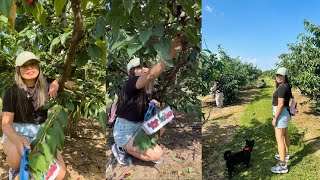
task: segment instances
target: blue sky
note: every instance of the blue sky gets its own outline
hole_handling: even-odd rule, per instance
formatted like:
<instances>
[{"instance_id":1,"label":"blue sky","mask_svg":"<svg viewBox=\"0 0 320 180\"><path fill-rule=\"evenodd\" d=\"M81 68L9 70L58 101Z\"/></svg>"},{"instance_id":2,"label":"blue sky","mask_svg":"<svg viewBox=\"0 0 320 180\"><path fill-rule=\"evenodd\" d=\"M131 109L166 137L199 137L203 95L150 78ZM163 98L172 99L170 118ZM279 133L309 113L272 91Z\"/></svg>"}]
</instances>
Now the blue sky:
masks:
<instances>
[{"instance_id":1,"label":"blue sky","mask_svg":"<svg viewBox=\"0 0 320 180\"><path fill-rule=\"evenodd\" d=\"M303 1L295 0L245 0L241 1L235 0L202 0L202 47L206 49L205 41L211 51L216 52L218 43L232 57L240 56L243 61L250 62L256 65L259 69L266 70L276 68L275 63L280 61L278 56L283 53L288 52L287 44L297 42L297 36L301 33L306 33L303 22L305 18L314 24L320 25L320 0L314 0Z\"/></svg>"}]
</instances>

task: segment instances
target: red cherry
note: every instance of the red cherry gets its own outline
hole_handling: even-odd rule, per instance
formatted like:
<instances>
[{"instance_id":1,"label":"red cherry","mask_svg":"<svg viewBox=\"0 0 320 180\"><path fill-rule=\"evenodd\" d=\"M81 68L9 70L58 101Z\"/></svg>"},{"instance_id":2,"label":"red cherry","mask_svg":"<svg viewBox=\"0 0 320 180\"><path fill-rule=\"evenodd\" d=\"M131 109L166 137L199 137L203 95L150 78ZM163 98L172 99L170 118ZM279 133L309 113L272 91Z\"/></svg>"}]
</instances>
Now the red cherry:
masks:
<instances>
[{"instance_id":1,"label":"red cherry","mask_svg":"<svg viewBox=\"0 0 320 180\"><path fill-rule=\"evenodd\" d=\"M33 4L33 0L28 0L29 5L30 4Z\"/></svg>"}]
</instances>

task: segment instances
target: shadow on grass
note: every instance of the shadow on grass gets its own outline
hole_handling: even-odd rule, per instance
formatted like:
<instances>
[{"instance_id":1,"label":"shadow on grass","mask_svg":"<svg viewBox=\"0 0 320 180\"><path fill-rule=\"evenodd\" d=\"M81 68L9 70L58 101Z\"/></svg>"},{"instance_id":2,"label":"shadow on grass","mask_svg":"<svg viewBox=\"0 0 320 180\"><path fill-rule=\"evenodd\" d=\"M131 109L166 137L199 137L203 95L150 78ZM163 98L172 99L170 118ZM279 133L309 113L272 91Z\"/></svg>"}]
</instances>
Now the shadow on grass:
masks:
<instances>
[{"instance_id":1,"label":"shadow on grass","mask_svg":"<svg viewBox=\"0 0 320 180\"><path fill-rule=\"evenodd\" d=\"M254 139L255 143L253 151L251 155L250 167L247 169L243 164L236 166L234 179L269 179L275 175L269 170L278 162L274 159L274 155L277 153L277 149L274 132L274 127L268 123L262 123L256 119L252 119L250 126L235 126L225 127L231 131L237 128L237 132L230 144L224 144L215 140L228 138L229 134L220 134L219 131L223 131L223 129L219 129L218 125L214 125L208 129L207 133L203 134L203 179L228 179L225 162L223 158L223 155L226 150L230 150L234 153L240 151L244 148L246 139L250 140ZM291 167L299 163L303 158L305 156L313 152L308 149L308 147L312 147L315 143L319 143L319 139L316 139L308 144L301 152L295 153L299 158L292 162ZM303 143L303 134L299 134L294 128L290 132L291 144L299 146ZM265 122L271 122L272 119L269 119Z\"/></svg>"},{"instance_id":2,"label":"shadow on grass","mask_svg":"<svg viewBox=\"0 0 320 180\"><path fill-rule=\"evenodd\" d=\"M317 106L314 105L310 106L310 108L308 112L303 112L308 115L320 116L320 111L317 111L316 107Z\"/></svg>"},{"instance_id":3,"label":"shadow on grass","mask_svg":"<svg viewBox=\"0 0 320 180\"><path fill-rule=\"evenodd\" d=\"M259 101L263 99L271 99L272 98L269 91L266 89L262 89L264 90L261 90L259 94L256 95L254 100L251 102L254 102Z\"/></svg>"},{"instance_id":4,"label":"shadow on grass","mask_svg":"<svg viewBox=\"0 0 320 180\"><path fill-rule=\"evenodd\" d=\"M291 162L290 166L294 167L295 166L300 163L303 159L305 157L309 155L314 153L319 150L320 146L320 137L318 137L302 142L304 143L304 147L299 151L292 155L293 159Z\"/></svg>"},{"instance_id":5,"label":"shadow on grass","mask_svg":"<svg viewBox=\"0 0 320 180\"><path fill-rule=\"evenodd\" d=\"M202 175L203 179L220 179L224 176L220 174L223 173L225 169L225 162L223 162L223 154L226 149L226 142L231 139L233 135L237 130L238 126L232 126L232 125L224 127L220 127L217 123L212 123L212 125L211 126L206 128L206 131L202 133Z\"/></svg>"},{"instance_id":6,"label":"shadow on grass","mask_svg":"<svg viewBox=\"0 0 320 180\"><path fill-rule=\"evenodd\" d=\"M273 176L275 176L270 170L278 161L274 159L274 155L277 154L277 149L275 137L274 132L274 128L271 124L267 123L261 123L256 119L252 119L250 126L242 126L239 130L233 141L230 145L231 151L236 152L242 150L245 144L245 139L255 139L255 144L254 149L251 156L250 167L246 168L241 165L237 167L235 171L235 175L234 179L269 179ZM290 134L291 145L298 145L298 146L302 144L303 134L299 134L297 130L289 130L289 136ZM271 117L265 122L271 122ZM302 151L310 153L310 151L304 150Z\"/></svg>"}]
</instances>

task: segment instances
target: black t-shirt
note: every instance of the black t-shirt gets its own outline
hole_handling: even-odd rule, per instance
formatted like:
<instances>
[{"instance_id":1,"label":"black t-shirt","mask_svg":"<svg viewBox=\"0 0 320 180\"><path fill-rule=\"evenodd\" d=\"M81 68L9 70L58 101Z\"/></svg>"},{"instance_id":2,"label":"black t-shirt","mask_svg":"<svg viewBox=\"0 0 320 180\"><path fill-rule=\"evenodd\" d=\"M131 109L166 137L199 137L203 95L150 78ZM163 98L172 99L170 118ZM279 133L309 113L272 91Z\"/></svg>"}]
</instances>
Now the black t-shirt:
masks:
<instances>
[{"instance_id":1,"label":"black t-shirt","mask_svg":"<svg viewBox=\"0 0 320 180\"><path fill-rule=\"evenodd\" d=\"M216 87L215 93L222 93L223 91L221 85L221 83L219 82L217 82Z\"/></svg>"},{"instance_id":2,"label":"black t-shirt","mask_svg":"<svg viewBox=\"0 0 320 180\"><path fill-rule=\"evenodd\" d=\"M44 107L39 107L38 102L38 98L36 90L35 92L35 87L29 88L28 87L26 95L29 94L30 96L29 98L27 95L26 99L28 104L27 108L28 106L27 114L25 114L25 122L23 119L20 112L18 112L19 110L17 100L17 92L18 90L16 85L12 85L14 86L9 87L6 91L3 98L3 107L2 111L5 112L10 112L14 113L14 118L13 122L23 123L40 124L44 123L47 118L48 114L48 110L43 108ZM46 91L47 93L49 89L49 84L54 80L48 79L45 87ZM46 92L46 100L48 100L49 96Z\"/></svg>"},{"instance_id":3,"label":"black t-shirt","mask_svg":"<svg viewBox=\"0 0 320 180\"><path fill-rule=\"evenodd\" d=\"M284 106L287 107L289 107L289 103L291 96L292 98L292 93L290 88L288 84L287 83L284 83L280 84L275 92L274 91L272 105L275 106L279 105L278 104L278 98L285 98Z\"/></svg>"},{"instance_id":4,"label":"black t-shirt","mask_svg":"<svg viewBox=\"0 0 320 180\"><path fill-rule=\"evenodd\" d=\"M127 86L126 87L126 93L128 100L127 102L123 104L118 106L117 109L116 113L119 118L123 118L129 120L129 121L138 122L144 121L144 114L146 111L148 107L148 99L147 95L145 95L145 99L146 99L144 107L142 110L142 112L139 111L138 104L138 99L139 93L144 90L142 89L137 89L136 87L136 83L139 77L140 76L137 76L130 78L125 84L123 87Z\"/></svg>"}]
</instances>

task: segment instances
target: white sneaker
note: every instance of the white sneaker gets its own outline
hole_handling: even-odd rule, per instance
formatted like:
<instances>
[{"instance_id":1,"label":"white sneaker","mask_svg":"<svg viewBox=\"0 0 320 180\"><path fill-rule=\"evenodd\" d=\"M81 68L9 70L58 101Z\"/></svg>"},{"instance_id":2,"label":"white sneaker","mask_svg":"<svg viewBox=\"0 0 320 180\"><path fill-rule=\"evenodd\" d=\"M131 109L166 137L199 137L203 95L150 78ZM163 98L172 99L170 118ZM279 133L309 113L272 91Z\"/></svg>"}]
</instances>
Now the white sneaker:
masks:
<instances>
[{"instance_id":1,"label":"white sneaker","mask_svg":"<svg viewBox=\"0 0 320 180\"><path fill-rule=\"evenodd\" d=\"M164 157L163 156L158 160L157 160L151 161L156 164L160 164L164 162Z\"/></svg>"},{"instance_id":2,"label":"white sneaker","mask_svg":"<svg viewBox=\"0 0 320 180\"><path fill-rule=\"evenodd\" d=\"M126 165L130 165L132 162L132 158L131 160L130 154L127 153L123 151L121 151L117 145L118 144L113 144L112 149L112 151L114 155L119 163L119 164Z\"/></svg>"},{"instance_id":3,"label":"white sneaker","mask_svg":"<svg viewBox=\"0 0 320 180\"><path fill-rule=\"evenodd\" d=\"M288 155L286 155L285 160L287 163L290 159L290 156ZM279 154L276 154L275 157L275 159L280 161L280 157Z\"/></svg>"},{"instance_id":4,"label":"white sneaker","mask_svg":"<svg viewBox=\"0 0 320 180\"><path fill-rule=\"evenodd\" d=\"M17 175L19 174L20 170L20 169L15 170L11 168L9 168L9 180L14 180Z\"/></svg>"},{"instance_id":5,"label":"white sneaker","mask_svg":"<svg viewBox=\"0 0 320 180\"><path fill-rule=\"evenodd\" d=\"M279 162L278 164L277 162L277 165L271 168L271 170L273 173L282 174L283 174L288 172L288 168L287 165L283 164Z\"/></svg>"}]
</instances>

